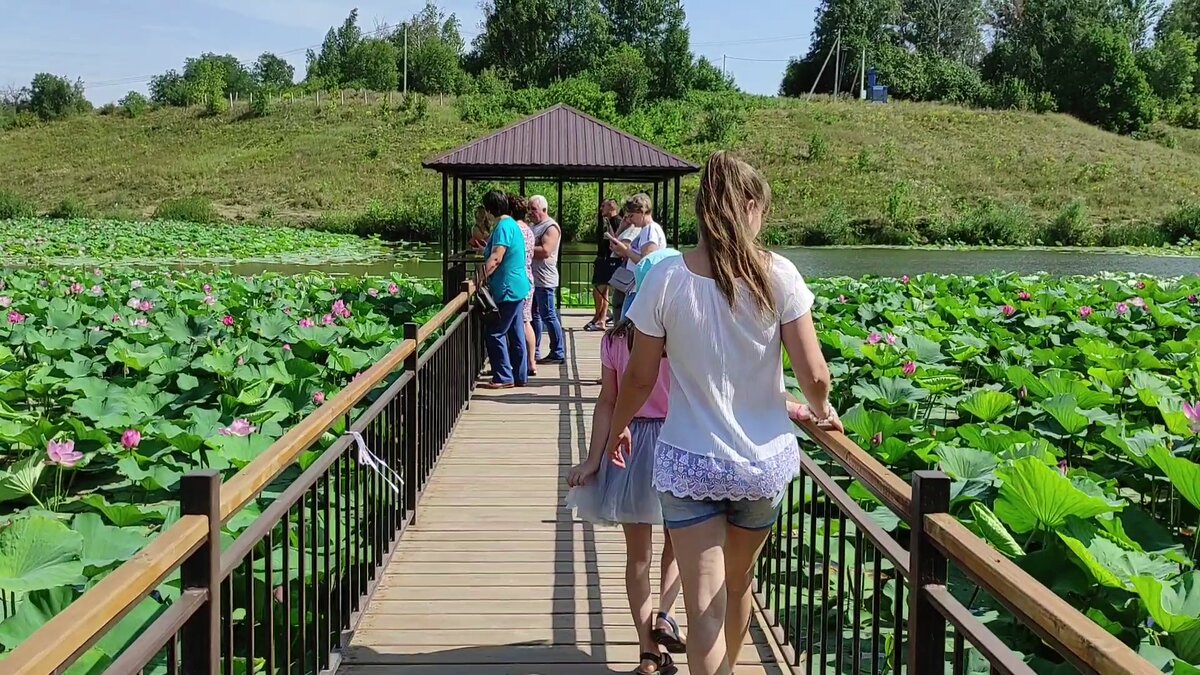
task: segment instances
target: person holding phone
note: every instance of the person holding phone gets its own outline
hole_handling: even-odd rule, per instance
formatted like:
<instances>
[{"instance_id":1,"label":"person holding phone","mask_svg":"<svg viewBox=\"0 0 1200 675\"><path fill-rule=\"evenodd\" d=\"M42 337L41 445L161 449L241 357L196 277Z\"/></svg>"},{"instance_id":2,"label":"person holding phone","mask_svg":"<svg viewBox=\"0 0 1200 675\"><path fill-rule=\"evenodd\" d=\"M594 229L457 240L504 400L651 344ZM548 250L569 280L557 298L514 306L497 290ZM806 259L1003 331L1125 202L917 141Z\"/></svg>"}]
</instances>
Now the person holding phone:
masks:
<instances>
[{"instance_id":1,"label":"person holding phone","mask_svg":"<svg viewBox=\"0 0 1200 675\"><path fill-rule=\"evenodd\" d=\"M613 237L621 226L622 219L618 212L618 206L615 200L609 199L602 202L596 236L597 250L593 266L592 285L596 311L591 321L584 327L584 331L606 331L608 326L607 322L609 306L609 282L614 272L620 265L620 259L612 254L608 240Z\"/></svg>"}]
</instances>

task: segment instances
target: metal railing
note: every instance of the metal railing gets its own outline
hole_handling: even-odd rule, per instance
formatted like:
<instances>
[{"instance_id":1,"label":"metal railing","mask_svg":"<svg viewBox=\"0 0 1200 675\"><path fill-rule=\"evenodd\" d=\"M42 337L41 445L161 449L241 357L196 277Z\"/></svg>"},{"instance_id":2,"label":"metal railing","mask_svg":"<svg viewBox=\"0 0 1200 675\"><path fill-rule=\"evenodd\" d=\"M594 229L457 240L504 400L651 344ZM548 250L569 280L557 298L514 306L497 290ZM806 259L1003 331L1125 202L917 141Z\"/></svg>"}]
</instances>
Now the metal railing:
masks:
<instances>
[{"instance_id":1,"label":"metal railing","mask_svg":"<svg viewBox=\"0 0 1200 675\"><path fill-rule=\"evenodd\" d=\"M793 673L850 673L926 675L977 672L1035 675L1023 655L989 628L973 605L981 590L1013 617L1019 629L1028 631L1028 642L1039 643L1077 672L1104 675L1149 675L1161 672L950 516L950 479L938 471L917 471L908 485L843 435L806 425L802 428L813 444L802 457L801 473L784 497L783 508L756 570L755 596ZM882 506L868 513L850 493L863 489Z\"/></svg>"},{"instance_id":2,"label":"metal railing","mask_svg":"<svg viewBox=\"0 0 1200 675\"><path fill-rule=\"evenodd\" d=\"M559 301L560 307L578 308L595 308L595 299L592 292L592 281L595 263L595 255L573 252L563 252L558 258L558 266L560 274ZM462 282L473 279L477 265L481 262L481 258L473 252L468 251L453 255L449 258L444 283L447 288L457 288Z\"/></svg>"},{"instance_id":3,"label":"metal railing","mask_svg":"<svg viewBox=\"0 0 1200 675\"><path fill-rule=\"evenodd\" d=\"M482 360L482 345L471 315L471 288L464 284L461 292L423 326L405 325L405 340L223 485L216 471L197 471L183 477L180 490L181 519L21 644L3 662L3 672L12 675L41 675L64 672L144 600L176 585L167 580L178 573L178 594L102 672L121 675L149 670L171 673L318 673L336 669L350 632L355 628L402 533L415 521L422 491L468 401ZM222 542L222 524L249 515L254 519L232 542ZM337 437L324 451L310 452L328 434Z\"/></svg>"}]
</instances>

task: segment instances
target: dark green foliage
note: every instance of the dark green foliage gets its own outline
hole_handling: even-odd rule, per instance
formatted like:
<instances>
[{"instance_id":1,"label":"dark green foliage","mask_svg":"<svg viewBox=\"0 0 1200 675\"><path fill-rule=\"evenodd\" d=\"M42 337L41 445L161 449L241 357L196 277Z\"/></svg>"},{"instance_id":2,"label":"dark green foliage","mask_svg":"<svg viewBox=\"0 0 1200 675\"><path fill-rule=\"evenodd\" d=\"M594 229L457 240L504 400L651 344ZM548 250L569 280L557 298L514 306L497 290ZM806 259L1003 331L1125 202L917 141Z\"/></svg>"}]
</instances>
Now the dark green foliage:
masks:
<instances>
[{"instance_id":1,"label":"dark green foliage","mask_svg":"<svg viewBox=\"0 0 1200 675\"><path fill-rule=\"evenodd\" d=\"M43 121L55 120L91 110L91 105L84 96L84 86L82 80L71 81L66 78L46 73L40 73L34 76L29 89L28 109Z\"/></svg>"},{"instance_id":2,"label":"dark green foliage","mask_svg":"<svg viewBox=\"0 0 1200 675\"><path fill-rule=\"evenodd\" d=\"M0 188L0 220L5 219L32 217L36 216L36 209L33 204L25 200L14 192Z\"/></svg>"},{"instance_id":3,"label":"dark green foliage","mask_svg":"<svg viewBox=\"0 0 1200 675\"><path fill-rule=\"evenodd\" d=\"M253 77L260 90L276 92L281 91L293 85L295 76L294 67L284 59L270 52L265 52L258 57L253 67Z\"/></svg>"},{"instance_id":4,"label":"dark green foliage","mask_svg":"<svg viewBox=\"0 0 1200 675\"><path fill-rule=\"evenodd\" d=\"M1158 247L1168 243L1161 227L1154 223L1141 222L1133 223L1119 223L1111 224L1100 229L1096 241L1097 245L1107 247Z\"/></svg>"},{"instance_id":5,"label":"dark green foliage","mask_svg":"<svg viewBox=\"0 0 1200 675\"><path fill-rule=\"evenodd\" d=\"M276 105L275 101L268 92L261 91L251 97L249 104L249 113L251 117L265 117L271 114L275 111Z\"/></svg>"},{"instance_id":6,"label":"dark green foliage","mask_svg":"<svg viewBox=\"0 0 1200 675\"><path fill-rule=\"evenodd\" d=\"M1094 27L1084 33L1074 51L1074 62L1087 64L1086 68L1074 69L1070 77L1064 77L1058 84L1056 98L1062 111L1071 113L1084 120L1120 133L1129 133L1142 129L1153 121L1155 116L1155 103L1149 86L1143 73L1138 69L1128 42L1125 38L1110 28Z\"/></svg>"},{"instance_id":7,"label":"dark green foliage","mask_svg":"<svg viewBox=\"0 0 1200 675\"><path fill-rule=\"evenodd\" d=\"M165 201L158 206L153 215L153 219L200 223L215 223L221 220L211 201L201 197L190 197Z\"/></svg>"},{"instance_id":8,"label":"dark green foliage","mask_svg":"<svg viewBox=\"0 0 1200 675\"><path fill-rule=\"evenodd\" d=\"M459 32L460 24L455 14L446 15L432 2L427 2L423 9L393 33L391 39L403 59L403 51L406 41L408 53L408 90L428 94L466 93L470 85L470 79L462 67L463 40Z\"/></svg>"},{"instance_id":9,"label":"dark green foliage","mask_svg":"<svg viewBox=\"0 0 1200 675\"><path fill-rule=\"evenodd\" d=\"M399 75L397 62L400 57L395 47L390 41L382 39L367 39L358 43L351 52L337 83L340 87L363 88L375 91L388 91L395 90L399 82Z\"/></svg>"},{"instance_id":10,"label":"dark green foliage","mask_svg":"<svg viewBox=\"0 0 1200 675\"><path fill-rule=\"evenodd\" d=\"M1180 31L1176 30L1158 38L1153 48L1141 51L1137 56L1137 61L1155 95L1167 103L1185 100L1195 89L1195 79L1200 69L1197 60L1197 42Z\"/></svg>"},{"instance_id":11,"label":"dark green foliage","mask_svg":"<svg viewBox=\"0 0 1200 675\"><path fill-rule=\"evenodd\" d=\"M1042 243L1049 245L1076 246L1087 243L1090 227L1085 210L1081 202L1075 201L1066 207L1051 221L1044 227L1041 236Z\"/></svg>"},{"instance_id":12,"label":"dark green foliage","mask_svg":"<svg viewBox=\"0 0 1200 675\"><path fill-rule=\"evenodd\" d=\"M79 199L72 197L66 197L60 201L58 205L46 215L50 218L59 219L64 219L85 218L91 216L91 210Z\"/></svg>"},{"instance_id":13,"label":"dark green foliage","mask_svg":"<svg viewBox=\"0 0 1200 675\"><path fill-rule=\"evenodd\" d=\"M629 114L643 103L649 91L650 72L641 53L630 45L621 45L608 53L600 67L598 78L601 87L616 94L618 111L622 114Z\"/></svg>"},{"instance_id":14,"label":"dark green foliage","mask_svg":"<svg viewBox=\"0 0 1200 675\"><path fill-rule=\"evenodd\" d=\"M693 90L713 92L736 91L737 87L732 77L726 74L705 56L701 56L696 62L693 72L692 83Z\"/></svg>"},{"instance_id":15,"label":"dark green foliage","mask_svg":"<svg viewBox=\"0 0 1200 675\"><path fill-rule=\"evenodd\" d=\"M970 210L945 226L945 237L949 241L967 244L1024 245L1031 243L1036 229L1032 216L1025 209L1011 205L998 205L990 202Z\"/></svg>"},{"instance_id":16,"label":"dark green foliage","mask_svg":"<svg viewBox=\"0 0 1200 675\"><path fill-rule=\"evenodd\" d=\"M187 81L176 71L172 69L151 79L149 87L152 101L158 104L182 107L195 103L196 99L191 87Z\"/></svg>"},{"instance_id":17,"label":"dark green foliage","mask_svg":"<svg viewBox=\"0 0 1200 675\"><path fill-rule=\"evenodd\" d=\"M1200 241L1200 205L1188 204L1180 208L1165 218L1162 227L1163 234L1166 238L1168 243L1177 243L1185 239L1192 242Z\"/></svg>"},{"instance_id":18,"label":"dark green foliage","mask_svg":"<svg viewBox=\"0 0 1200 675\"><path fill-rule=\"evenodd\" d=\"M937 101L966 104L978 104L982 102L986 89L977 70L961 62L940 56L916 53L897 46L884 46L877 52L876 65L880 78L889 85L889 93L899 98L917 101Z\"/></svg>"},{"instance_id":19,"label":"dark green foliage","mask_svg":"<svg viewBox=\"0 0 1200 675\"><path fill-rule=\"evenodd\" d=\"M128 117L133 118L139 117L145 113L149 105L149 102L144 95L136 91L129 91L119 102L120 107Z\"/></svg>"}]
</instances>

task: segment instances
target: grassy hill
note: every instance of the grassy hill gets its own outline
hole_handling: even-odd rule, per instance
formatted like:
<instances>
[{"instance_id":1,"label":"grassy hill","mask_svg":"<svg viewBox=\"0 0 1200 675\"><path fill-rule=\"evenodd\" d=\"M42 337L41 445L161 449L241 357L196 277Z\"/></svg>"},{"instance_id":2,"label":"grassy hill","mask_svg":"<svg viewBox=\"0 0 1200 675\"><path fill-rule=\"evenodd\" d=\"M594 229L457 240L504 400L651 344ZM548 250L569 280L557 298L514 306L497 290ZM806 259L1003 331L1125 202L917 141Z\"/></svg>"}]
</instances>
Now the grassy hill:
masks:
<instances>
[{"instance_id":1,"label":"grassy hill","mask_svg":"<svg viewBox=\"0 0 1200 675\"><path fill-rule=\"evenodd\" d=\"M896 103L880 106L846 102L757 99L747 114L740 151L770 177L777 197L770 218L778 238L809 239L816 229L847 227L861 233L873 227L928 228L966 218L987 203L1030 227L1058 218L1070 204L1079 202L1074 217L1095 224L1157 222L1184 203L1200 202L1200 140L1179 131L1177 148L1110 134L1066 116L978 111L943 105ZM230 115L208 119L180 109L158 110L139 118L92 115L0 134L0 190L11 189L49 211L63 198L76 198L100 214L147 215L165 199L196 195L211 199L223 215L232 219L269 217L290 222L350 223L363 214L398 219L440 219L440 179L420 167L421 160L490 131L459 120L452 106L433 102L425 119L415 122L376 106L351 105L318 109L297 104L257 120ZM712 147L684 145L682 153L700 161ZM581 207L594 202L577 193Z\"/></svg>"}]
</instances>

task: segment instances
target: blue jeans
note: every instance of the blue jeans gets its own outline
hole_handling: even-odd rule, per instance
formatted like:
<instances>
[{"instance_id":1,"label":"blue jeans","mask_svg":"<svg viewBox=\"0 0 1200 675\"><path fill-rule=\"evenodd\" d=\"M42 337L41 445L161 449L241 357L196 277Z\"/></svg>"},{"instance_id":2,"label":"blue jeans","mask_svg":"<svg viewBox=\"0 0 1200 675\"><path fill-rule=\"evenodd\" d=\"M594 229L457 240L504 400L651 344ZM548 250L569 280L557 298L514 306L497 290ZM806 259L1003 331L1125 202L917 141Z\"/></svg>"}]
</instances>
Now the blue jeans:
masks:
<instances>
[{"instance_id":1,"label":"blue jeans","mask_svg":"<svg viewBox=\"0 0 1200 675\"><path fill-rule=\"evenodd\" d=\"M750 530L764 530L773 526L776 522L785 495L786 489L772 499L742 500L735 501L729 500L712 501L678 497L669 492L658 492L666 529L682 529L721 516L730 524L741 529Z\"/></svg>"},{"instance_id":2,"label":"blue jeans","mask_svg":"<svg viewBox=\"0 0 1200 675\"><path fill-rule=\"evenodd\" d=\"M528 363L524 327L524 299L513 302L498 302L499 315L487 327L485 343L493 374L493 383L524 385L528 379Z\"/></svg>"},{"instance_id":3,"label":"blue jeans","mask_svg":"<svg viewBox=\"0 0 1200 675\"><path fill-rule=\"evenodd\" d=\"M559 359L565 359L563 330L558 314L555 300L556 288L534 288L533 299L534 304L532 318L532 326L535 337L534 354L540 353L543 325L549 334L550 351L546 358Z\"/></svg>"},{"instance_id":4,"label":"blue jeans","mask_svg":"<svg viewBox=\"0 0 1200 675\"><path fill-rule=\"evenodd\" d=\"M623 317L627 316L630 309L637 294L635 290L634 292L627 294L624 298L622 305L621 316Z\"/></svg>"}]
</instances>

